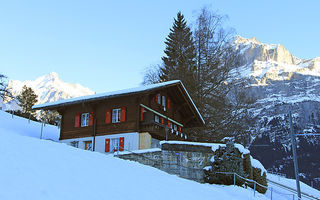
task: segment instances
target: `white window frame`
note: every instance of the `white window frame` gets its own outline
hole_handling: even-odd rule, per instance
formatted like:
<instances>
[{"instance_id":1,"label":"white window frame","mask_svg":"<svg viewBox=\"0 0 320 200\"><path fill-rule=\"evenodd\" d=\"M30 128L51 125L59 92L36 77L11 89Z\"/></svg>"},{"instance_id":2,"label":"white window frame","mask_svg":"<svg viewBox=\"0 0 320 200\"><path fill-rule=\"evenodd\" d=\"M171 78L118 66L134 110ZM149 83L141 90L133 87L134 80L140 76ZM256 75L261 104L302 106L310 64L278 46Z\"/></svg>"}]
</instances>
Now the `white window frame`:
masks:
<instances>
[{"instance_id":1,"label":"white window frame","mask_svg":"<svg viewBox=\"0 0 320 200\"><path fill-rule=\"evenodd\" d=\"M81 127L85 127L89 125L89 113L82 113L81 116Z\"/></svg>"},{"instance_id":2,"label":"white window frame","mask_svg":"<svg viewBox=\"0 0 320 200\"><path fill-rule=\"evenodd\" d=\"M121 108L115 108L117 109L112 109L112 123L119 123L121 119Z\"/></svg>"},{"instance_id":3,"label":"white window frame","mask_svg":"<svg viewBox=\"0 0 320 200\"><path fill-rule=\"evenodd\" d=\"M93 149L93 145L92 141L84 141L85 146L84 149L87 150L92 151ZM86 144L90 144L89 147L91 147L86 149Z\"/></svg>"},{"instance_id":4,"label":"white window frame","mask_svg":"<svg viewBox=\"0 0 320 200\"><path fill-rule=\"evenodd\" d=\"M118 151L120 142L120 138L111 138L110 145L111 149L110 147L111 152L113 152Z\"/></svg>"},{"instance_id":5,"label":"white window frame","mask_svg":"<svg viewBox=\"0 0 320 200\"><path fill-rule=\"evenodd\" d=\"M158 123L160 123L160 117L157 115L155 115L154 121Z\"/></svg>"},{"instance_id":6,"label":"white window frame","mask_svg":"<svg viewBox=\"0 0 320 200\"><path fill-rule=\"evenodd\" d=\"M164 96L162 96L162 105L165 109L166 105L166 97Z\"/></svg>"}]
</instances>

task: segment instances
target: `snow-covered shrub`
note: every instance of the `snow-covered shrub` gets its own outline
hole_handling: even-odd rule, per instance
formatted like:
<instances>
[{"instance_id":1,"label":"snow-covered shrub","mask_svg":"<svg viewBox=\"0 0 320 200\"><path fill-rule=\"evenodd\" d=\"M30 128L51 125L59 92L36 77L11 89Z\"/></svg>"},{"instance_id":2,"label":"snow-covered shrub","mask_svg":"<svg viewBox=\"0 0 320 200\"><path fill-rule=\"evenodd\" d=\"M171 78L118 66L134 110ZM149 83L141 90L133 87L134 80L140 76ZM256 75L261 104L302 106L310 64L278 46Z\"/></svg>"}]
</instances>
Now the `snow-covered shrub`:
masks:
<instances>
[{"instance_id":1,"label":"snow-covered shrub","mask_svg":"<svg viewBox=\"0 0 320 200\"><path fill-rule=\"evenodd\" d=\"M266 171L262 164L257 160L251 157L252 168L253 174L253 180L254 180L258 183L262 185L267 186ZM265 193L267 190L267 189L258 185L256 187L257 191L261 193Z\"/></svg>"},{"instance_id":2,"label":"snow-covered shrub","mask_svg":"<svg viewBox=\"0 0 320 200\"><path fill-rule=\"evenodd\" d=\"M219 184L230 185L234 184L234 178L233 174L229 174L217 173L215 172L234 172L243 177L247 177L245 173L244 173L241 155L241 152L236 148L235 147L233 143L229 143L224 147L219 147L215 152L215 154L214 159L211 159L211 168L208 168L204 169L204 176L205 182ZM243 185L244 181L237 178L236 180L236 184L239 185Z\"/></svg>"},{"instance_id":3,"label":"snow-covered shrub","mask_svg":"<svg viewBox=\"0 0 320 200\"><path fill-rule=\"evenodd\" d=\"M248 178L249 179L253 179L253 175L252 170L251 161L250 156L251 158L250 154L244 154L243 157L243 167L244 171Z\"/></svg>"},{"instance_id":4,"label":"snow-covered shrub","mask_svg":"<svg viewBox=\"0 0 320 200\"><path fill-rule=\"evenodd\" d=\"M213 153L215 154L210 160L210 165L204 168L204 182L212 184L219 184L230 185L234 184L234 177L232 173L231 175L216 173L219 172L232 172L237 174L245 178L252 179L258 183L267 186L266 173L265 169L259 161L251 157L248 150L245 150L242 145L229 143L225 147L221 146ZM242 186L245 182L245 180L238 177L236 179L236 185ZM261 193L265 193L266 189L256 184L256 190ZM249 182L246 183L249 187L254 188L254 184Z\"/></svg>"}]
</instances>

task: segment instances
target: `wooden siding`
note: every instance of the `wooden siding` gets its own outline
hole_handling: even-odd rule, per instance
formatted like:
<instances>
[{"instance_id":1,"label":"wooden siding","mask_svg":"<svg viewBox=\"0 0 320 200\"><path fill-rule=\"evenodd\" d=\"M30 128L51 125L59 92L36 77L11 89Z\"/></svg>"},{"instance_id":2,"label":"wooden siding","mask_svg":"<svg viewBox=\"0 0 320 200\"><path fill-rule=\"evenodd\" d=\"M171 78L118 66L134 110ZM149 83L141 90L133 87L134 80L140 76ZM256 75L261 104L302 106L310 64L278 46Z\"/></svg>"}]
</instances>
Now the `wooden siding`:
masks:
<instances>
[{"instance_id":1,"label":"wooden siding","mask_svg":"<svg viewBox=\"0 0 320 200\"><path fill-rule=\"evenodd\" d=\"M62 125L60 136L60 139L68 139L73 138L88 137L93 136L94 130L94 126L81 127L81 121L80 123L80 127L76 128L74 125L75 115L88 112L93 112L96 123L96 135L105 135L118 133L131 132L137 131L136 113L139 112L137 106L136 97L132 97L130 98L116 98L98 102L77 105L71 106L66 107L65 110L61 111L63 116ZM106 111L107 109L111 109L110 110L123 107L124 105L126 108L126 118L125 122L112 123L108 124L105 123Z\"/></svg>"},{"instance_id":2,"label":"wooden siding","mask_svg":"<svg viewBox=\"0 0 320 200\"><path fill-rule=\"evenodd\" d=\"M87 102L74 105L65 106L58 109L59 113L63 116L61 128L60 139L69 139L74 138L89 137L94 135L94 127L96 127L96 136L130 132L149 132L153 138L164 140L166 137L164 126L155 125L153 119L152 123L147 126L146 127L145 120L141 122L140 103L186 126L187 120L192 119L192 115L186 106L187 102L178 94L182 95L176 87L172 88L166 88L143 93L129 95L91 102ZM105 120L106 118L106 110L110 110L112 114L112 109L120 108L122 107L126 107L126 117L125 122L114 123L106 124ZM82 127L80 121L80 127L74 127L76 114L80 114L81 119L81 113L90 113L94 112L94 119L96 123L92 126ZM166 96L166 108L167 106L167 99L170 98L170 109L164 109L162 105L156 102L156 95L160 93L162 101L162 96ZM167 134L168 139L182 140L182 138L173 134ZM167 121L165 119L165 125L167 125Z\"/></svg>"}]
</instances>

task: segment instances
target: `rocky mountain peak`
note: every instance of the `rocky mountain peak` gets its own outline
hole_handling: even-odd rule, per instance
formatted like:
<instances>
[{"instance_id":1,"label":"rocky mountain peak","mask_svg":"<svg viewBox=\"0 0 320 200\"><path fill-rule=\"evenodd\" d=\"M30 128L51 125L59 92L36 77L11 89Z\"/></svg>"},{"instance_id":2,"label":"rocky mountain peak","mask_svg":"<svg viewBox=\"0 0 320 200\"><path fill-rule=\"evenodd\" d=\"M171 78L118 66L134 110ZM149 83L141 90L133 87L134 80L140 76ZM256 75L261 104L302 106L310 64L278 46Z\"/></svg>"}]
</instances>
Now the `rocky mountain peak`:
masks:
<instances>
[{"instance_id":1,"label":"rocky mountain peak","mask_svg":"<svg viewBox=\"0 0 320 200\"><path fill-rule=\"evenodd\" d=\"M94 94L94 92L89 89L82 86L80 84L68 83L61 80L56 72L51 72L51 73L41 76L34 80L18 81L20 80L10 80L8 84L8 88L14 96L18 96L21 92L24 85L33 89L38 96L38 100L37 104L39 104L70 98L82 96ZM12 106L8 105L6 106L2 106L5 107L12 108ZM11 104L15 104L12 101ZM9 104L11 102L6 102Z\"/></svg>"}]
</instances>

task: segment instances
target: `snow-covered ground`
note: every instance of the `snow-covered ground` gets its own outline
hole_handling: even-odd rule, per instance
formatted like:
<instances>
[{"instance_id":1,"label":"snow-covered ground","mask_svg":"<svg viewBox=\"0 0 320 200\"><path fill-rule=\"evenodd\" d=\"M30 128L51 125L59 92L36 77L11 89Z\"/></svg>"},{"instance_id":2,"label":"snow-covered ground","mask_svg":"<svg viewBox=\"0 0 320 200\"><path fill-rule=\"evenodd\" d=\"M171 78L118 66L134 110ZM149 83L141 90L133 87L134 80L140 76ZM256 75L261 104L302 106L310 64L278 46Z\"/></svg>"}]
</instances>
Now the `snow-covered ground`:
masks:
<instances>
[{"instance_id":1,"label":"snow-covered ground","mask_svg":"<svg viewBox=\"0 0 320 200\"><path fill-rule=\"evenodd\" d=\"M277 187L277 185L269 183L269 187L272 187L273 189L273 197L275 197L277 199L285 199L292 200L293 198L293 193L286 189L279 187ZM290 179L283 177L267 173L267 179L286 186L293 189L296 189L296 182L294 179ZM302 182L300 182L300 184L301 192L310 195L319 199L320 199L320 191L312 188L306 184ZM267 196L270 196L270 189L269 192L268 191ZM309 198L303 197L302 199L311 199ZM295 194L295 199L297 199L297 198Z\"/></svg>"},{"instance_id":2,"label":"snow-covered ground","mask_svg":"<svg viewBox=\"0 0 320 200\"><path fill-rule=\"evenodd\" d=\"M0 140L3 142L0 146L0 199L10 200L25 199L39 200L48 199L74 199L78 200L87 199L115 199L119 200L136 199L215 199L235 199L239 200L256 199L268 199L263 195L259 194L254 198L252 191L238 187L217 185L202 184L165 173L157 169L134 162L122 160L109 155L77 149L67 145L47 140L41 140L37 138L41 123L32 123L28 124L28 120L22 119L15 116L12 119L10 114L0 111L0 119L3 123L0 130ZM28 137L28 134L35 137Z\"/></svg>"},{"instance_id":3,"label":"snow-covered ground","mask_svg":"<svg viewBox=\"0 0 320 200\"><path fill-rule=\"evenodd\" d=\"M0 133L15 134L16 134L33 137L36 138L40 138L41 136L41 123L36 122L31 120L30 121L26 119L0 110L0 123L1 121L0 129ZM60 140L59 139L60 130L55 126L45 124L43 127L42 135L42 139L46 139L56 141Z\"/></svg>"},{"instance_id":4,"label":"snow-covered ground","mask_svg":"<svg viewBox=\"0 0 320 200\"><path fill-rule=\"evenodd\" d=\"M139 199L145 200L156 199L182 199L186 200L203 199L214 199L243 200L258 199L265 200L270 198L257 192L255 198L251 189L246 190L240 187L218 185L202 184L171 175L157 169L134 162L119 159L110 155L77 149L67 145L48 140L41 140L38 138L41 124L34 122L28 123L28 120L14 116L12 119L10 114L0 111L1 128L0 129L0 139L1 143L0 148L0 199L9 200L16 200L20 199L31 200L55 200L66 199L70 200L74 199L79 200L90 199L95 200L114 199L118 200ZM46 126L47 130L43 136L56 140L54 136L58 134L58 129L50 126Z\"/></svg>"}]
</instances>

